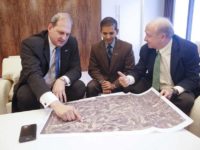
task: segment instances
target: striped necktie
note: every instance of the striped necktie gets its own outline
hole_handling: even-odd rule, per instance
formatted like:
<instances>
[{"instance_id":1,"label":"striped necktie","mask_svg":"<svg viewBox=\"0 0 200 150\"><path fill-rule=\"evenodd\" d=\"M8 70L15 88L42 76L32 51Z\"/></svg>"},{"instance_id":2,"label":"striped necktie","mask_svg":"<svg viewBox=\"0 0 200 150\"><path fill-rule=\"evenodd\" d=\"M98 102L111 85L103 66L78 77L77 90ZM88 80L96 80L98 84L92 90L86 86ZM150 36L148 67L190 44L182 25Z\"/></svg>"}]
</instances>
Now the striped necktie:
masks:
<instances>
[{"instance_id":1,"label":"striped necktie","mask_svg":"<svg viewBox=\"0 0 200 150\"><path fill-rule=\"evenodd\" d=\"M112 56L112 48L111 44L108 44L107 49L107 53L109 61L109 63L110 63Z\"/></svg>"}]
</instances>

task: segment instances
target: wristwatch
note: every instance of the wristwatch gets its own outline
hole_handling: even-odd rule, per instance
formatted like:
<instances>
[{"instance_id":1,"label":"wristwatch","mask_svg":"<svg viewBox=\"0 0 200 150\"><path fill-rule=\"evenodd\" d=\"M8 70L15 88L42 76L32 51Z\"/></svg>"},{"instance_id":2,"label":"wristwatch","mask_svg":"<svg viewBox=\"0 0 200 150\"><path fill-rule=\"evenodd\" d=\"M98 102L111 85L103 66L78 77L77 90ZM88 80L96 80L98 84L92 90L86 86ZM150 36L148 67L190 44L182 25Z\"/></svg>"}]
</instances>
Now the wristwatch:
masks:
<instances>
[{"instance_id":1,"label":"wristwatch","mask_svg":"<svg viewBox=\"0 0 200 150\"><path fill-rule=\"evenodd\" d=\"M63 76L59 78L61 80L65 82L66 84L66 82Z\"/></svg>"},{"instance_id":2,"label":"wristwatch","mask_svg":"<svg viewBox=\"0 0 200 150\"><path fill-rule=\"evenodd\" d=\"M178 96L179 94L179 92L176 88L172 88L173 92L172 93L172 97L174 98Z\"/></svg>"}]
</instances>

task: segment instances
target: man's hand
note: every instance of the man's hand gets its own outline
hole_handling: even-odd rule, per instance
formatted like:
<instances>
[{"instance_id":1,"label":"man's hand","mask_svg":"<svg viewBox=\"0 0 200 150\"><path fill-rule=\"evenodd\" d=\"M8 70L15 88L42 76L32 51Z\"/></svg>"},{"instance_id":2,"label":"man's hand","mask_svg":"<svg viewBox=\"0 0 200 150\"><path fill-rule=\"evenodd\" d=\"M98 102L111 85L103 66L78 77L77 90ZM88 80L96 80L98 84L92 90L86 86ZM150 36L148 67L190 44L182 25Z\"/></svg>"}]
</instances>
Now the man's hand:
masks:
<instances>
[{"instance_id":1,"label":"man's hand","mask_svg":"<svg viewBox=\"0 0 200 150\"><path fill-rule=\"evenodd\" d=\"M108 81L102 81L101 84L103 94L110 94L112 91L113 86L112 83L111 83Z\"/></svg>"},{"instance_id":2,"label":"man's hand","mask_svg":"<svg viewBox=\"0 0 200 150\"><path fill-rule=\"evenodd\" d=\"M172 96L173 92L173 89L169 88L170 89L165 89L161 90L160 95L165 97L170 100Z\"/></svg>"},{"instance_id":3,"label":"man's hand","mask_svg":"<svg viewBox=\"0 0 200 150\"><path fill-rule=\"evenodd\" d=\"M58 78L55 82L53 86L52 92L57 96L60 101L66 103L67 102L67 98L65 90L65 82L62 80Z\"/></svg>"},{"instance_id":4,"label":"man's hand","mask_svg":"<svg viewBox=\"0 0 200 150\"><path fill-rule=\"evenodd\" d=\"M55 112L59 118L60 118L65 121L72 121L76 120L81 121L81 117L77 110L72 106L68 105L65 105L60 102L61 101L56 101L54 102L49 106L55 111Z\"/></svg>"},{"instance_id":5,"label":"man's hand","mask_svg":"<svg viewBox=\"0 0 200 150\"><path fill-rule=\"evenodd\" d=\"M128 87L129 85L129 80L126 75L119 71L118 72L119 78L118 78L120 85L124 87Z\"/></svg>"}]
</instances>

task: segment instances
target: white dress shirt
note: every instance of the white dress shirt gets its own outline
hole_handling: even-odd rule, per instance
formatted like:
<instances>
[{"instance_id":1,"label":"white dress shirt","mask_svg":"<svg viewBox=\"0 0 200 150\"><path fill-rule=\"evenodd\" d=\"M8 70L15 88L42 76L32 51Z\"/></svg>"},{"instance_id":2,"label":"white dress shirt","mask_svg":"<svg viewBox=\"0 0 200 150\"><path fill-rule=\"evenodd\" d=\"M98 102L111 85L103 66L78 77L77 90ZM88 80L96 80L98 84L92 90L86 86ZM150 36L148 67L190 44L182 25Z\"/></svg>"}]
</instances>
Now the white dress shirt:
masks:
<instances>
[{"instance_id":1,"label":"white dress shirt","mask_svg":"<svg viewBox=\"0 0 200 150\"><path fill-rule=\"evenodd\" d=\"M41 95L40 99L40 103L44 106L44 108L48 107L49 105L55 101L58 101L59 100L53 92L45 92L45 93ZM48 37L50 52L50 58L52 58L53 50L55 50L56 46L52 43L49 37ZM47 73L44 78L47 84L51 89L53 85L53 83L54 83L56 79L54 79L52 83L48 81L48 74L50 70L50 66L49 67L49 69ZM64 79L66 86L70 86L70 80L67 76L63 76L60 78ZM51 60L53 59L50 59L50 61L49 65L50 65L52 64Z\"/></svg>"},{"instance_id":2,"label":"white dress shirt","mask_svg":"<svg viewBox=\"0 0 200 150\"><path fill-rule=\"evenodd\" d=\"M172 38L167 45L163 48L159 50L160 54L161 54L160 69L160 88L161 90L164 89L174 88L178 90L179 94L183 92L184 92L184 88L180 86L174 86L170 72L170 68L171 56L172 40Z\"/></svg>"},{"instance_id":3,"label":"white dress shirt","mask_svg":"<svg viewBox=\"0 0 200 150\"><path fill-rule=\"evenodd\" d=\"M183 87L179 86L174 86L170 72L171 53L172 42L172 38L169 43L163 48L159 50L160 54L161 54L160 69L160 86L161 90L164 89L174 88L178 90L179 94L185 91L185 89ZM129 85L136 83L135 82L135 80L133 76L128 75L127 77L129 82L128 81Z\"/></svg>"}]
</instances>

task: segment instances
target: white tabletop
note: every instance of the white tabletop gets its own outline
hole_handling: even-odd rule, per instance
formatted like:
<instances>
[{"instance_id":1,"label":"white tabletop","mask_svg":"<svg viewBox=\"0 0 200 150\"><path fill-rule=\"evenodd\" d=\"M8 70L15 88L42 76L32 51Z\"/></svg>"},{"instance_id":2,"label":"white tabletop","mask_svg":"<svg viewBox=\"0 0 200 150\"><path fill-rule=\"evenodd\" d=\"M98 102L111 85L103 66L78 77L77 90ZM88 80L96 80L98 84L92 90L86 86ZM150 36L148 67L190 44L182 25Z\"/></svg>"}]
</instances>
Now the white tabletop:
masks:
<instances>
[{"instance_id":1,"label":"white tabletop","mask_svg":"<svg viewBox=\"0 0 200 150\"><path fill-rule=\"evenodd\" d=\"M41 109L41 110L30 111L19 113L0 115L0 149L3 150L45 150L43 149L52 150L56 149L63 150L78 150L82 149L91 150L112 150L110 149L119 150L131 150L135 149L140 150L186 150L200 150L200 139L191 133L186 130L182 130L177 132L165 133L151 133L129 132L130 131L123 132L117 131L119 132L83 133L70 134L48 135L40 135L40 131L43 126L47 116L49 114L49 110L45 110ZM18 140L21 126L27 124L31 124L35 122L38 126L37 135L37 139L34 141L23 143L19 143Z\"/></svg>"}]
</instances>

